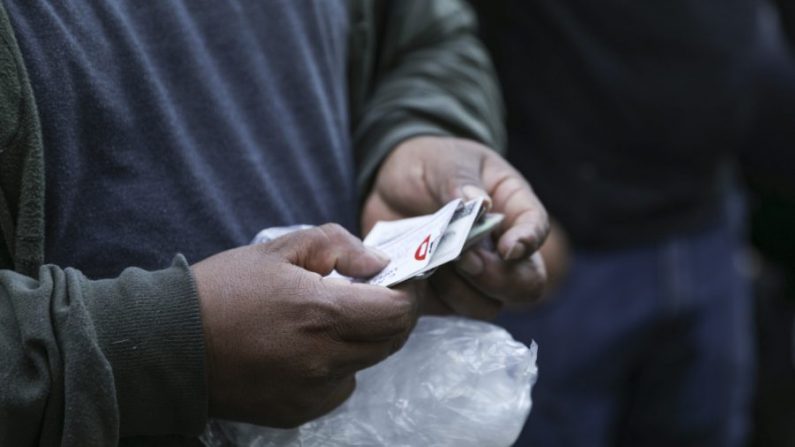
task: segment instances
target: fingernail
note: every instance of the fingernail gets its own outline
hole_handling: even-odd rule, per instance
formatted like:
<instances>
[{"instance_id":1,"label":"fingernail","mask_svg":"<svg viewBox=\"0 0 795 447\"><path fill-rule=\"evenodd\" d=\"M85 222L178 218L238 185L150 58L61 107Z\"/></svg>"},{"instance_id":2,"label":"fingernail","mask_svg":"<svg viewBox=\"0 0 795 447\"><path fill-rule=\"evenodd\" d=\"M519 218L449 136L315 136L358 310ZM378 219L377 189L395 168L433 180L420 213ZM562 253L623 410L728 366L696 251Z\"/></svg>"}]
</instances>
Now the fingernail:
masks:
<instances>
[{"instance_id":1,"label":"fingernail","mask_svg":"<svg viewBox=\"0 0 795 447\"><path fill-rule=\"evenodd\" d=\"M521 242L518 242L510 249L505 257L505 260L510 261L519 259L526 255L526 248L525 244Z\"/></svg>"},{"instance_id":2,"label":"fingernail","mask_svg":"<svg viewBox=\"0 0 795 447\"><path fill-rule=\"evenodd\" d=\"M484 264L481 258L477 254L470 252L466 252L462 257L457 263L457 266L460 270L469 275L474 276L480 275L484 270Z\"/></svg>"},{"instance_id":3,"label":"fingernail","mask_svg":"<svg viewBox=\"0 0 795 447\"><path fill-rule=\"evenodd\" d=\"M376 248L372 247L367 247L368 252L370 252L370 253L381 261L385 263L391 262L391 258L384 252Z\"/></svg>"},{"instance_id":4,"label":"fingernail","mask_svg":"<svg viewBox=\"0 0 795 447\"><path fill-rule=\"evenodd\" d=\"M490 210L492 205L492 201L489 195L482 189L473 185L466 185L461 188L461 192L464 199L468 201L482 197L484 200L483 205L486 210Z\"/></svg>"}]
</instances>

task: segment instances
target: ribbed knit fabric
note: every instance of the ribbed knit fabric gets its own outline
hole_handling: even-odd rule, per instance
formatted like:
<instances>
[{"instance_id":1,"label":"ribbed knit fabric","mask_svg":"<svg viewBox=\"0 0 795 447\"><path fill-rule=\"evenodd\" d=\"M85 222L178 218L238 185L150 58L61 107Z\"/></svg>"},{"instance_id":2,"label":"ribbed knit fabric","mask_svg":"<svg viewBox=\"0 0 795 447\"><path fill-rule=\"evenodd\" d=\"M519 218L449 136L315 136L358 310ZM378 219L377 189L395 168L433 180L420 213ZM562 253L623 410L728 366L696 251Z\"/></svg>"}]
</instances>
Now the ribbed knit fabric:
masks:
<instances>
[{"instance_id":1,"label":"ribbed knit fabric","mask_svg":"<svg viewBox=\"0 0 795 447\"><path fill-rule=\"evenodd\" d=\"M195 434L202 431L207 417L207 392L202 325L196 291L187 261L181 255L176 257L171 267L153 273L135 268L126 269L117 280L90 281L86 291L86 305L94 321L100 346L112 366L120 415L120 435L165 434L174 433Z\"/></svg>"},{"instance_id":2,"label":"ribbed knit fabric","mask_svg":"<svg viewBox=\"0 0 795 447\"><path fill-rule=\"evenodd\" d=\"M16 271L34 277L43 262L44 252L40 237L44 229L44 164L38 116L30 85L24 80L27 74L5 11L0 4L0 85L0 197L0 228L4 236L0 239L0 266L4 267L13 265Z\"/></svg>"}]
</instances>

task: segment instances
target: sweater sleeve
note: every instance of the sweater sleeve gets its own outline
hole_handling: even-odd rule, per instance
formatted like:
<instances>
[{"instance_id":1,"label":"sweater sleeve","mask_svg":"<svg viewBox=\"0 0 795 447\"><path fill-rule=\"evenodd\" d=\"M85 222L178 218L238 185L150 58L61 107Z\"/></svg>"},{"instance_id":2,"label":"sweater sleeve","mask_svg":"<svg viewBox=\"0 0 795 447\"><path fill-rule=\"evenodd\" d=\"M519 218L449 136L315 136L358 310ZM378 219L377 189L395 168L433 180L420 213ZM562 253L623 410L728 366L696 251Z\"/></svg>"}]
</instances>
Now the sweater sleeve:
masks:
<instances>
[{"instance_id":1,"label":"sweater sleeve","mask_svg":"<svg viewBox=\"0 0 795 447\"><path fill-rule=\"evenodd\" d=\"M120 436L173 434L196 435L202 431L207 419L207 397L203 335L198 302L190 270L184 258L179 255L168 269L151 272L130 268L114 279L91 281L74 269L42 266L36 279L5 270L0 271L0 436L0 445L116 445Z\"/></svg>"},{"instance_id":2,"label":"sweater sleeve","mask_svg":"<svg viewBox=\"0 0 795 447\"><path fill-rule=\"evenodd\" d=\"M353 57L357 60L357 52L369 52L371 56L358 59L374 61L366 95L353 118L353 136L359 170L359 188L366 193L379 166L386 155L403 140L420 135L441 135L462 137L479 141L497 150L504 149L503 105L491 62L484 48L476 36L476 18L465 2L453 0L426 1L422 0L387 1L383 12L372 19L376 23L373 41L369 46L355 47Z\"/></svg>"}]
</instances>

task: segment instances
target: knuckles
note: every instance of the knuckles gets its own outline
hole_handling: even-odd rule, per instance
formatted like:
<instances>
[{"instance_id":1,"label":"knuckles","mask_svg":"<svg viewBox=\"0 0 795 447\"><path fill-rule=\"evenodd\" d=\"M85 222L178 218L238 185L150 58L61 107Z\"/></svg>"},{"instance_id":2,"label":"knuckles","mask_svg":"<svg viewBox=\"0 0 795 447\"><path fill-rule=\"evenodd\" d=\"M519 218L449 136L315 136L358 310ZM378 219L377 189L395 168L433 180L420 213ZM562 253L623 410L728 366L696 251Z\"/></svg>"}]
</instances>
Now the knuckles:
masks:
<instances>
[{"instance_id":1,"label":"knuckles","mask_svg":"<svg viewBox=\"0 0 795 447\"><path fill-rule=\"evenodd\" d=\"M393 321L397 331L404 333L410 332L416 322L418 315L418 304L415 300L405 299L401 297L395 299L394 308Z\"/></svg>"},{"instance_id":2,"label":"knuckles","mask_svg":"<svg viewBox=\"0 0 795 447\"><path fill-rule=\"evenodd\" d=\"M339 369L332 365L329 359L328 360L325 355L316 356L307 359L302 370L302 374L306 380L315 385L324 386L328 386L337 381L344 375L339 370Z\"/></svg>"},{"instance_id":3,"label":"knuckles","mask_svg":"<svg viewBox=\"0 0 795 447\"><path fill-rule=\"evenodd\" d=\"M543 294L547 279L547 273L543 259L540 253L537 252L532 255L528 261L531 272L530 276L529 285L528 287L532 297L538 298Z\"/></svg>"},{"instance_id":4,"label":"knuckles","mask_svg":"<svg viewBox=\"0 0 795 447\"><path fill-rule=\"evenodd\" d=\"M329 412L343 403L348 398L355 388L355 380L352 376L332 383L316 387L312 386L307 387L299 394L293 397L289 405L283 406L279 412L268 417L264 424L275 428L292 429L318 418Z\"/></svg>"},{"instance_id":5,"label":"knuckles","mask_svg":"<svg viewBox=\"0 0 795 447\"><path fill-rule=\"evenodd\" d=\"M327 223L315 228L318 230L317 233L318 242L325 243L330 243L334 245L345 242L350 242L353 237L344 227L336 223Z\"/></svg>"},{"instance_id":6,"label":"knuckles","mask_svg":"<svg viewBox=\"0 0 795 447\"><path fill-rule=\"evenodd\" d=\"M333 298L328 296L328 292L321 288L312 286L311 294L307 295L308 299L298 304L296 318L303 322L304 330L310 334L320 334L325 335L332 334L342 318L343 311Z\"/></svg>"},{"instance_id":7,"label":"knuckles","mask_svg":"<svg viewBox=\"0 0 795 447\"><path fill-rule=\"evenodd\" d=\"M260 403L267 413L260 415L260 420L254 422L273 427L286 429L295 428L305 423L318 418L334 409L344 402L354 391L356 384L355 376L351 373L343 374L335 374L333 369L328 363L320 362L314 362L306 364L303 373L290 378L291 385L286 386L282 392L284 398L274 406L272 402L264 402Z\"/></svg>"},{"instance_id":8,"label":"knuckles","mask_svg":"<svg viewBox=\"0 0 795 447\"><path fill-rule=\"evenodd\" d=\"M508 262L497 259L486 261L486 272L477 278L477 282L480 289L486 291L486 295L503 302L527 302L534 301L542 295L546 281L546 270L543 264L543 260L535 253L526 259L519 261Z\"/></svg>"}]
</instances>

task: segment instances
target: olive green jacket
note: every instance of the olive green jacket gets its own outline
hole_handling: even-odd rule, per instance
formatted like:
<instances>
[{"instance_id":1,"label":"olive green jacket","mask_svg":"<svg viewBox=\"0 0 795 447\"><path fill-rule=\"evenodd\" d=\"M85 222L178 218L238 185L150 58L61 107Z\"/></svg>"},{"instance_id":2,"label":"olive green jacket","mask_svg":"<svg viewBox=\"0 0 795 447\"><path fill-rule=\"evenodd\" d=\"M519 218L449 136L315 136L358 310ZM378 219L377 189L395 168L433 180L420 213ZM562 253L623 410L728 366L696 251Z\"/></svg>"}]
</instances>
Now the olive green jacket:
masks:
<instances>
[{"instance_id":1,"label":"olive green jacket","mask_svg":"<svg viewBox=\"0 0 795 447\"><path fill-rule=\"evenodd\" d=\"M0 0L0 445L115 445L123 438L171 443L199 434L207 422L207 391L203 338L198 302L190 270L184 258L177 255L172 266L153 273L129 267L116 279L94 281L86 278L77 270L44 264L44 213L45 155L34 96L11 25ZM411 0L381 1L351 0L349 83L352 131L361 193L365 194L382 158L403 139L419 135L452 135L478 140L498 149L503 146L502 107L488 57L475 37L474 15L458 0Z\"/></svg>"}]
</instances>

